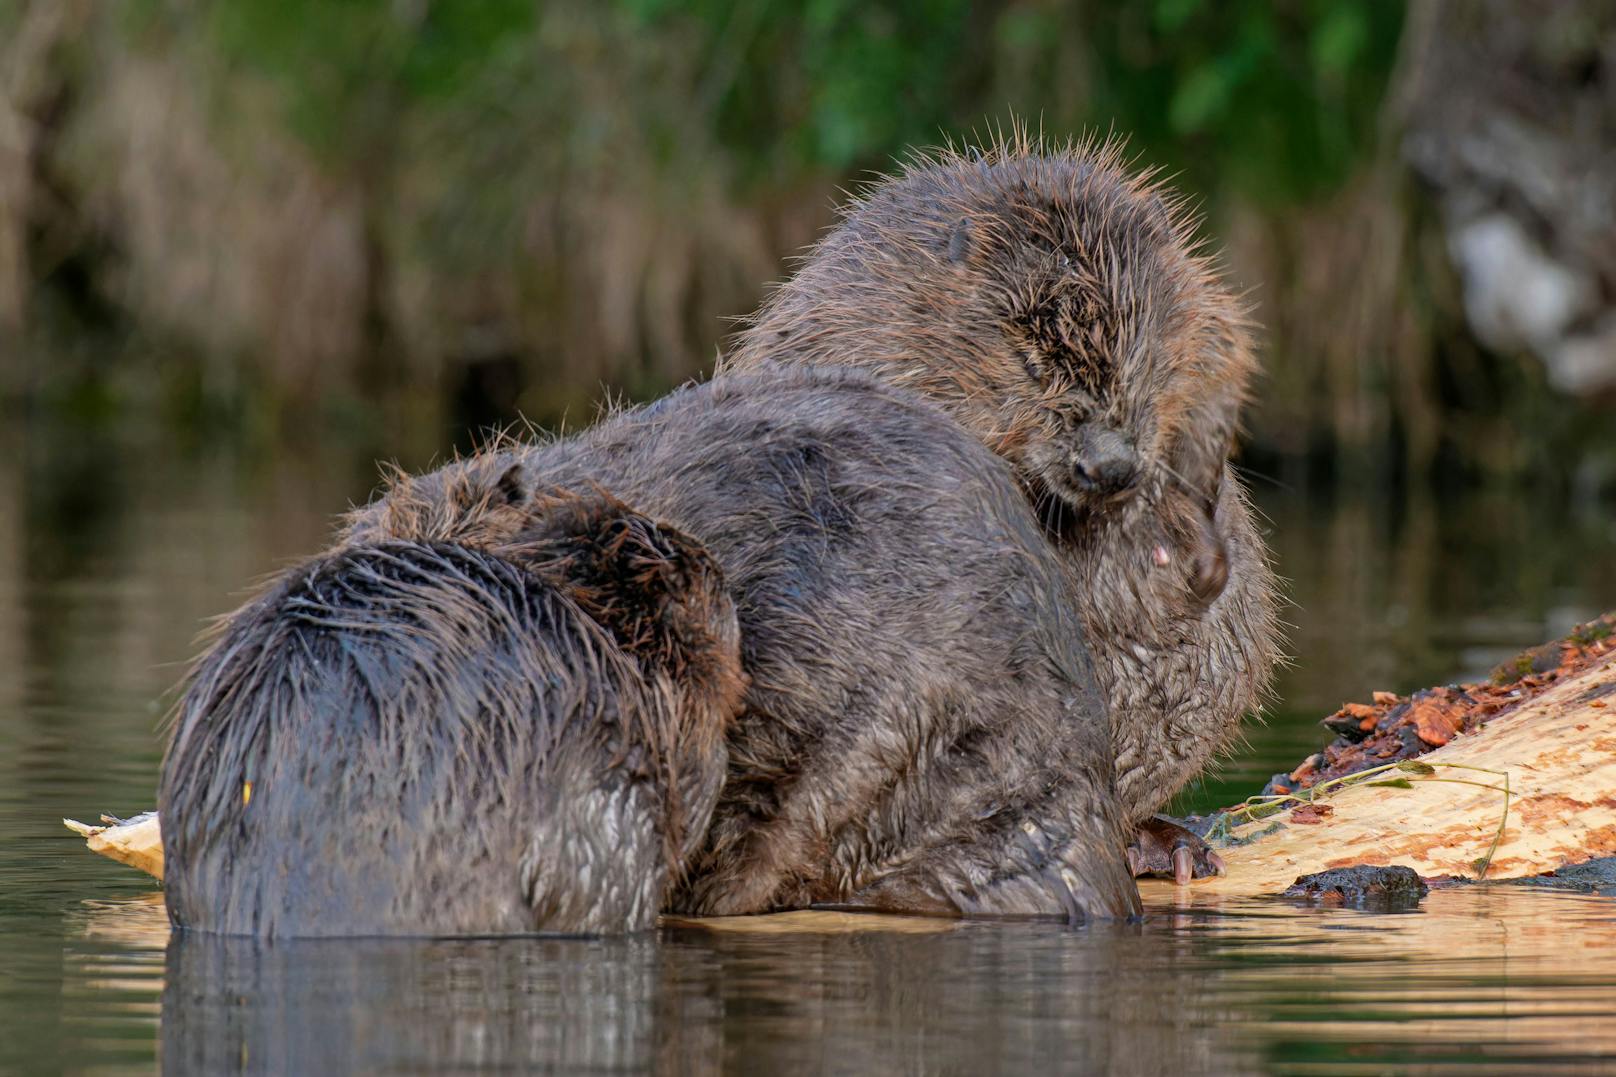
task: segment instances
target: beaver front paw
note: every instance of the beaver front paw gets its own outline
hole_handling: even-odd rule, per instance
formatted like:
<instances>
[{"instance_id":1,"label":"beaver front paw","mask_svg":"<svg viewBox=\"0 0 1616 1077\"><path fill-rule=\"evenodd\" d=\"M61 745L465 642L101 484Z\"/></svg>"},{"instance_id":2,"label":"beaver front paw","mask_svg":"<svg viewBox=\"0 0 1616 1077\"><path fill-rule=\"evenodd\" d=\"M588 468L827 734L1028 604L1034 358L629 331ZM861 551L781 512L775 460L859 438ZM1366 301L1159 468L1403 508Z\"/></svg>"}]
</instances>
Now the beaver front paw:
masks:
<instances>
[{"instance_id":1,"label":"beaver front paw","mask_svg":"<svg viewBox=\"0 0 1616 1077\"><path fill-rule=\"evenodd\" d=\"M1130 870L1136 878L1150 876L1172 877L1179 885L1188 884L1192 879L1224 874L1224 862L1202 838L1166 816L1157 815L1139 824L1126 850Z\"/></svg>"}]
</instances>

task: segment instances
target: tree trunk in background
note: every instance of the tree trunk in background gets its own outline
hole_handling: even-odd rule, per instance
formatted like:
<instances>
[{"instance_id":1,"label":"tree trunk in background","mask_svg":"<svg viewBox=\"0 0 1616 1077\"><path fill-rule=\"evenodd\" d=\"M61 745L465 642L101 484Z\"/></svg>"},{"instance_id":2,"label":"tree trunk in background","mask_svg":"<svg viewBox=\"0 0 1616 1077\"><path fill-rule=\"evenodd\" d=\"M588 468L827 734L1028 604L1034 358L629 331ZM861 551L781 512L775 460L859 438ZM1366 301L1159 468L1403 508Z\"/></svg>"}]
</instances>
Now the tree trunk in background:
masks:
<instances>
[{"instance_id":1,"label":"tree trunk in background","mask_svg":"<svg viewBox=\"0 0 1616 1077\"><path fill-rule=\"evenodd\" d=\"M51 217L50 193L39 189L40 155L48 151L49 115L64 92L58 54L67 39L82 31L88 12L82 0L59 0L55 3L30 5L15 17L7 38L0 38L0 333L15 334L22 329L30 297L34 265L30 249L37 226Z\"/></svg>"},{"instance_id":2,"label":"tree trunk in background","mask_svg":"<svg viewBox=\"0 0 1616 1077\"><path fill-rule=\"evenodd\" d=\"M829 219L835 179L813 161L761 153L796 138L771 111L755 117L758 151L718 131L700 25L672 20L670 33L648 36L619 3L554 0L494 52L472 53L444 95L419 89L420 71L394 56L430 55L425 6L358 5L388 47L319 51L312 67L276 72L228 55L209 20L180 5L149 5L145 24L115 6L71 0L0 0L0 334L15 335L70 261L72 281L157 356L143 360L96 346L86 368L143 387L189 377L198 397L271 412L344 397L362 410L395 392L446 403L470 383L498 420L515 408L541 421L586 422L603 389L650 397L707 366L721 340ZM1616 3L1413 2L1375 132L1347 182L1301 206L1223 190L1207 209L1238 283L1248 288L1268 334L1267 377L1251 421L1254 456L1351 461L1424 473L1450 458L1481 474L1532 474L1557 455L1552 440L1572 401L1604 402L1616 388ZM1083 94L1077 58L1122 45L1084 36L1079 19L1061 39L1045 95ZM37 365L0 390L15 393L58 372ZM323 141L298 125L312 106L329 128ZM391 86L384 108L364 108L364 87ZM754 39L741 33L716 51L732 60ZM985 26L1015 13L988 5Z\"/></svg>"},{"instance_id":3,"label":"tree trunk in background","mask_svg":"<svg viewBox=\"0 0 1616 1077\"><path fill-rule=\"evenodd\" d=\"M1544 0L1487 0L1435 5L1436 32L1430 35L1413 84L1403 157L1435 194L1451 256L1462 279L1465 316L1477 339L1497 353L1527 352L1543 363L1551 386L1570 395L1588 395L1616 390L1616 6L1608 2L1573 4Z\"/></svg>"},{"instance_id":4,"label":"tree trunk in background","mask_svg":"<svg viewBox=\"0 0 1616 1077\"><path fill-rule=\"evenodd\" d=\"M1235 277L1251 289L1259 320L1269 333L1268 378L1252 423L1254 449L1283 459L1326 454L1338 461L1396 459L1413 475L1427 474L1441 453L1484 476L1535 475L1560 465L1576 404L1604 409L1616 391L1616 3L1429 2L1411 4L1396 66L1384 100L1377 146L1357 176L1324 202L1293 208L1235 206L1224 220Z\"/></svg>"}]
</instances>

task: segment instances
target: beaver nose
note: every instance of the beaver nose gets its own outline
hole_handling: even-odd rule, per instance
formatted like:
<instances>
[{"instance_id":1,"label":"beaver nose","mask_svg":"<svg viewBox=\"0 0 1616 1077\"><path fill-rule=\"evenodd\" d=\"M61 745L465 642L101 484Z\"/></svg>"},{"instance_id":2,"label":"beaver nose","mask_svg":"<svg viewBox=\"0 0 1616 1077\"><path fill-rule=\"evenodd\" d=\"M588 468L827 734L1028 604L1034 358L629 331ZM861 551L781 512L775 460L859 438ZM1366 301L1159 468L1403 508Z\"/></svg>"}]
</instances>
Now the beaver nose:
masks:
<instances>
[{"instance_id":1,"label":"beaver nose","mask_svg":"<svg viewBox=\"0 0 1616 1077\"><path fill-rule=\"evenodd\" d=\"M1131 442L1118 432L1107 427L1085 426L1080 433L1077 450L1071 461L1072 477L1080 489L1103 496L1112 496L1123 492L1132 486L1138 477L1139 465L1137 453Z\"/></svg>"}]
</instances>

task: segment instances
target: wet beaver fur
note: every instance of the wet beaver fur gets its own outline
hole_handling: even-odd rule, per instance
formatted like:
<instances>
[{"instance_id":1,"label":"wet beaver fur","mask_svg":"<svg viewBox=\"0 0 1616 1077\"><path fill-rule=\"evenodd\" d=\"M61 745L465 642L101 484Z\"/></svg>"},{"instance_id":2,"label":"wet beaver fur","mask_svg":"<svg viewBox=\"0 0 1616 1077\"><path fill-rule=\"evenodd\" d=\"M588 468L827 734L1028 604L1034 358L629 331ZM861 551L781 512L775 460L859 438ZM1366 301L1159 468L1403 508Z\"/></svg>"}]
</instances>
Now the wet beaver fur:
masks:
<instances>
[{"instance_id":1,"label":"wet beaver fur","mask_svg":"<svg viewBox=\"0 0 1616 1077\"><path fill-rule=\"evenodd\" d=\"M717 560L736 602L749 688L729 738L729 774L704 841L669 909L696 914L730 914L829 904L942 915L1131 916L1140 909L1124 858L1125 830L1114 803L1108 729L1070 584L1005 464L926 401L853 372L793 370L735 376L683 389L650 406L614 414L580 435L549 444L502 446L397 486L352 517L346 541L364 546L426 529L436 540L500 543L555 492L601 488L693 537Z\"/></svg>"},{"instance_id":2,"label":"wet beaver fur","mask_svg":"<svg viewBox=\"0 0 1616 1077\"><path fill-rule=\"evenodd\" d=\"M606 497L551 498L504 547L444 541L427 527L401 528L384 542L350 543L285 573L231 618L190 679L160 780L168 910L176 926L253 936L607 933L650 927L700 838L725 775L725 737L743 686L735 612L717 568L699 546Z\"/></svg>"},{"instance_id":3,"label":"wet beaver fur","mask_svg":"<svg viewBox=\"0 0 1616 1077\"><path fill-rule=\"evenodd\" d=\"M866 192L737 336L720 369L747 370L766 360L862 368L938 402L1012 465L1071 571L1112 720L1119 794L1129 819L1143 823L1237 736L1241 718L1258 707L1278 653L1273 578L1243 490L1226 461L1256 362L1245 313L1208 260L1194 252L1193 222L1163 189L1125 169L1116 145L1076 145L1050 151L1020 133L985 150L925 157ZM1181 880L1190 872L1187 834L1148 835L1136 851L1168 856ZM1204 855L1199 872L1217 866Z\"/></svg>"}]
</instances>

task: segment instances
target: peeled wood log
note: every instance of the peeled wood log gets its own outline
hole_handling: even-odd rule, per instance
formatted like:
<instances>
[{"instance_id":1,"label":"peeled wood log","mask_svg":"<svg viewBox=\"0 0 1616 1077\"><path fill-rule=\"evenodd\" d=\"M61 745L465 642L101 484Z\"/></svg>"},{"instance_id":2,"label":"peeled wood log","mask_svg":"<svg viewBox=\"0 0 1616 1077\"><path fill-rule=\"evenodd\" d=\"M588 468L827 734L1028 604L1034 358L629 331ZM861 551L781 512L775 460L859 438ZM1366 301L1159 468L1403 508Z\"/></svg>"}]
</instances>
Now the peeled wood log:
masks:
<instances>
[{"instance_id":1,"label":"peeled wood log","mask_svg":"<svg viewBox=\"0 0 1616 1077\"><path fill-rule=\"evenodd\" d=\"M1502 777L1449 766L1477 767L1508 774L1510 794L1507 817L1501 793L1471 785L1414 776L1406 789L1350 784L1321 801L1331 810L1313 823L1294 822L1290 811L1232 828L1230 847L1219 849L1228 873L1190 884L1196 895L1257 895L1281 892L1300 875L1351 865L1406 865L1425 877L1477 878L1476 862L1486 857L1503 818L1505 830L1484 877L1491 880L1534 876L1592 858L1616 854L1616 653L1611 653L1481 728L1417 758L1436 769L1436 777L1502 785ZM1169 901L1186 893L1169 882L1148 879L1140 887L1147 901Z\"/></svg>"}]
</instances>

